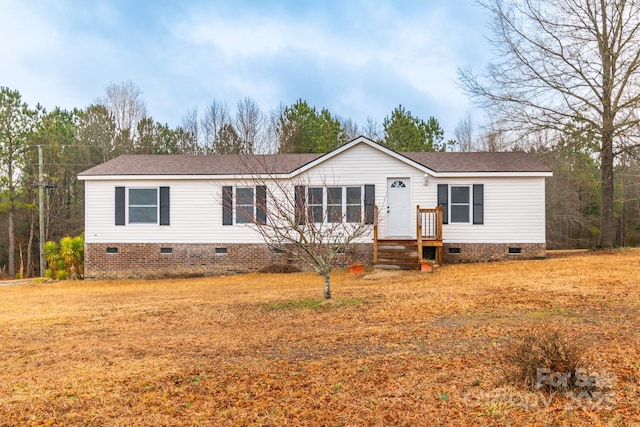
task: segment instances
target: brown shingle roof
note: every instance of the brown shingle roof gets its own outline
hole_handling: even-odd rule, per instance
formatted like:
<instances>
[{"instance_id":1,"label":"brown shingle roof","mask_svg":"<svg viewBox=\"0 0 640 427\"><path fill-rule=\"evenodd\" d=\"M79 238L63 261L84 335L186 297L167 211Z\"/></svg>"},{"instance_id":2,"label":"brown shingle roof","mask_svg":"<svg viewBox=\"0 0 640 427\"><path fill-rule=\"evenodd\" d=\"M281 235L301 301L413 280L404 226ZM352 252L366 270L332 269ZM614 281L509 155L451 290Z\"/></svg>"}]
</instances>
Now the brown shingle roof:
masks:
<instances>
[{"instance_id":1,"label":"brown shingle roof","mask_svg":"<svg viewBox=\"0 0 640 427\"><path fill-rule=\"evenodd\" d=\"M522 152L412 152L408 153L399 153L406 157L436 172L442 173L451 172L457 173L468 172L552 172L549 168L530 154Z\"/></svg>"},{"instance_id":2,"label":"brown shingle roof","mask_svg":"<svg viewBox=\"0 0 640 427\"><path fill-rule=\"evenodd\" d=\"M80 173L79 176L120 175L236 175L261 173L278 174L290 173L322 156L321 154L272 154L270 155L123 155ZM409 152L401 155L437 173L528 172L551 172L551 170L531 155L523 152Z\"/></svg>"},{"instance_id":3,"label":"brown shingle roof","mask_svg":"<svg viewBox=\"0 0 640 427\"><path fill-rule=\"evenodd\" d=\"M278 174L291 172L321 156L320 154L276 154L272 155L136 155L123 155L87 170L78 175L82 176L113 175L230 175L260 173L269 173Z\"/></svg>"}]
</instances>

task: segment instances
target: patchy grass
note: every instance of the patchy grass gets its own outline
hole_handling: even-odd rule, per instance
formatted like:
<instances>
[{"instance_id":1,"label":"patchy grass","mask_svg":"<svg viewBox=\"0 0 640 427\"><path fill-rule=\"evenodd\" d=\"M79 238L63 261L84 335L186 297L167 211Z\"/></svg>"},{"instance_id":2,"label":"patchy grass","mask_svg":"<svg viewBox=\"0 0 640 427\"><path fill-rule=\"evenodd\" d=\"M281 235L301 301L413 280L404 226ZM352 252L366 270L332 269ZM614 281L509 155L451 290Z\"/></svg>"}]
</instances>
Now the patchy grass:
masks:
<instances>
[{"instance_id":1,"label":"patchy grass","mask_svg":"<svg viewBox=\"0 0 640 427\"><path fill-rule=\"evenodd\" d=\"M323 298L303 298L301 299L289 300L263 304L261 307L266 310L297 310L306 309L310 310L327 309L361 305L366 303L366 300L362 298L335 298L330 300L326 300Z\"/></svg>"},{"instance_id":2,"label":"patchy grass","mask_svg":"<svg viewBox=\"0 0 640 427\"><path fill-rule=\"evenodd\" d=\"M0 425L102 425L106 426L215 425L635 425L640 424L640 250L632 249L616 252L571 254L549 260L442 266L433 275L416 272L371 272L360 277L337 271L331 285L336 301L328 305L321 300L322 280L313 273L262 274L180 280L37 283L0 288ZM541 328L558 330L582 346L581 370L599 384L595 392L582 395L544 392L504 381L504 352L514 342Z\"/></svg>"}]
</instances>

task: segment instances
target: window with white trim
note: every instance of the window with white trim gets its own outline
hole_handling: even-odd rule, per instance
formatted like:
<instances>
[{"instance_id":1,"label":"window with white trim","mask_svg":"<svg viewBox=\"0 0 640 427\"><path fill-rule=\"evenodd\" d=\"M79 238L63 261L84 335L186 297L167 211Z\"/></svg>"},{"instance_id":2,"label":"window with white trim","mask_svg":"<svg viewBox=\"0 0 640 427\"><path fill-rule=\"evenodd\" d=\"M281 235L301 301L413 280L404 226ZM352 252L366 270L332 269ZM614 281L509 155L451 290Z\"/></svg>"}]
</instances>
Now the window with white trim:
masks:
<instances>
[{"instance_id":1,"label":"window with white trim","mask_svg":"<svg viewBox=\"0 0 640 427\"><path fill-rule=\"evenodd\" d=\"M158 208L159 204L158 197L158 188L130 188L128 191L128 223L133 224L158 224Z\"/></svg>"},{"instance_id":2,"label":"window with white trim","mask_svg":"<svg viewBox=\"0 0 640 427\"><path fill-rule=\"evenodd\" d=\"M343 221L343 213L342 197L343 187L327 187L327 222L332 223L339 223Z\"/></svg>"},{"instance_id":3,"label":"window with white trim","mask_svg":"<svg viewBox=\"0 0 640 427\"><path fill-rule=\"evenodd\" d=\"M236 223L240 224L253 223L254 221L254 188L244 188L240 187L236 189Z\"/></svg>"},{"instance_id":4,"label":"window with white trim","mask_svg":"<svg viewBox=\"0 0 640 427\"><path fill-rule=\"evenodd\" d=\"M346 218L347 222L353 223L357 223L361 222L362 218L362 210L363 206L362 189L361 187L346 187Z\"/></svg>"},{"instance_id":5,"label":"window with white trim","mask_svg":"<svg viewBox=\"0 0 640 427\"><path fill-rule=\"evenodd\" d=\"M471 217L471 195L470 186L452 186L450 188L450 219L451 223L470 223Z\"/></svg>"},{"instance_id":6,"label":"window with white trim","mask_svg":"<svg viewBox=\"0 0 640 427\"><path fill-rule=\"evenodd\" d=\"M320 223L325 221L329 223L339 223L344 221L351 223L358 223L362 221L364 205L362 186L356 187L316 187L308 188L307 197L307 204L308 220L311 222Z\"/></svg>"},{"instance_id":7,"label":"window with white trim","mask_svg":"<svg viewBox=\"0 0 640 427\"><path fill-rule=\"evenodd\" d=\"M312 187L308 189L307 208L308 206L308 216L309 222L321 223L324 222L324 188L320 187Z\"/></svg>"}]
</instances>

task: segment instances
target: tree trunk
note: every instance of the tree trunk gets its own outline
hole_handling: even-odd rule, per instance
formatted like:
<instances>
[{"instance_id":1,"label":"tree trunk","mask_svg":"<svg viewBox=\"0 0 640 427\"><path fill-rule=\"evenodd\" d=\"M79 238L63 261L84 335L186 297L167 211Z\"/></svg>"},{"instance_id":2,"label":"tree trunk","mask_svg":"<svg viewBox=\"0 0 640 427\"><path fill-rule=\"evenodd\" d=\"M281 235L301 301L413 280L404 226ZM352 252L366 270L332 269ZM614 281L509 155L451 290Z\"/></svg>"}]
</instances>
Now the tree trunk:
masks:
<instances>
[{"instance_id":1,"label":"tree trunk","mask_svg":"<svg viewBox=\"0 0 640 427\"><path fill-rule=\"evenodd\" d=\"M330 271L329 273L325 273L322 275L324 279L324 298L328 300L329 299L331 299L330 280Z\"/></svg>"},{"instance_id":2,"label":"tree trunk","mask_svg":"<svg viewBox=\"0 0 640 427\"><path fill-rule=\"evenodd\" d=\"M8 275L13 278L15 278L16 271L15 270L15 246L14 223L14 211L13 202L11 200L8 215Z\"/></svg>"},{"instance_id":3,"label":"tree trunk","mask_svg":"<svg viewBox=\"0 0 640 427\"><path fill-rule=\"evenodd\" d=\"M34 236L35 220L34 215L32 210L30 217L30 227L28 243L27 248L27 262L26 273L25 277L34 277L33 270L34 272L33 265L33 244Z\"/></svg>"},{"instance_id":4,"label":"tree trunk","mask_svg":"<svg viewBox=\"0 0 640 427\"><path fill-rule=\"evenodd\" d=\"M607 126L607 117L603 117L605 123L602 135L602 145L600 157L601 185L600 227L600 236L598 246L602 248L610 248L614 246L616 232L615 227L616 225L614 215L614 167L613 144L613 136L612 125Z\"/></svg>"}]
</instances>

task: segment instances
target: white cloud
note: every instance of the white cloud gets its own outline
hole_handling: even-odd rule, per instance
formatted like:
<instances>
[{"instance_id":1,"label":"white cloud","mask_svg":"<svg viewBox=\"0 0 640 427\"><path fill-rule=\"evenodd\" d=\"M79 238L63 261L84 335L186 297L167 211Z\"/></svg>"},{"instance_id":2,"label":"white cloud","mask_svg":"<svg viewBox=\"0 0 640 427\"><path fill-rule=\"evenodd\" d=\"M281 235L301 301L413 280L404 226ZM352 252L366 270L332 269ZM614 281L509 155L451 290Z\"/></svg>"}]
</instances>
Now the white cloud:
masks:
<instances>
[{"instance_id":1,"label":"white cloud","mask_svg":"<svg viewBox=\"0 0 640 427\"><path fill-rule=\"evenodd\" d=\"M0 84L19 89L28 103L42 102L45 106L84 107L102 95L105 85L131 80L143 90L150 114L159 121L177 125L183 115L195 105L203 109L214 99L225 101L233 108L238 100L246 96L252 97L266 111L301 98L320 108L325 107L335 114L363 124L368 116L380 122L400 103L422 117L434 114L452 133L453 122L465 114L466 99L455 84L457 66L467 64L470 49L477 45L480 35L444 0L399 5L370 2L277 3L278 8L259 3L243 9L243 4L208 3L192 0L177 4L99 1L82 3L60 0L54 3L0 0L0 37L11 42L0 44L3 66L0 70Z\"/></svg>"}]
</instances>

